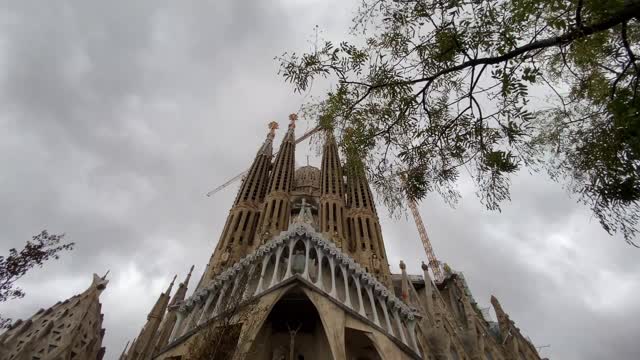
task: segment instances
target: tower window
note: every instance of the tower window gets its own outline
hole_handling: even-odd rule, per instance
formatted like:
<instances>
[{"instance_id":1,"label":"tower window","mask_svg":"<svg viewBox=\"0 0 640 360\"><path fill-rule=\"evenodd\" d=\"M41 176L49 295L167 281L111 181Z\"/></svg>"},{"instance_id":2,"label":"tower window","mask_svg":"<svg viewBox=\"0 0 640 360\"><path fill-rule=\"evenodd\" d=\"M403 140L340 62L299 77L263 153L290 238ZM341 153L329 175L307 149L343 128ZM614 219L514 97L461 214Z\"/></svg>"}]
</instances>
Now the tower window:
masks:
<instances>
[{"instance_id":1,"label":"tower window","mask_svg":"<svg viewBox=\"0 0 640 360\"><path fill-rule=\"evenodd\" d=\"M243 225L243 232L246 232L249 222L249 219L253 213L250 213L248 212Z\"/></svg>"},{"instance_id":2,"label":"tower window","mask_svg":"<svg viewBox=\"0 0 640 360\"><path fill-rule=\"evenodd\" d=\"M338 226L337 221L337 207L336 203L333 203L333 230L337 230Z\"/></svg>"}]
</instances>

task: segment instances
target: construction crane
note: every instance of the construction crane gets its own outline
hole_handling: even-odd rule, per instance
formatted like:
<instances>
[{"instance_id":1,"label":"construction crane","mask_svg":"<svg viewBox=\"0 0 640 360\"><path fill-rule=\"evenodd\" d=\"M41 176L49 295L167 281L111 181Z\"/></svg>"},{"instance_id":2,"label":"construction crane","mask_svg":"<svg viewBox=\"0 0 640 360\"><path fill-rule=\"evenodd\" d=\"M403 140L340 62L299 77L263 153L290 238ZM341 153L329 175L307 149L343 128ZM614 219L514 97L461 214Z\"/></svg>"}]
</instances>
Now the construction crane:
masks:
<instances>
[{"instance_id":1,"label":"construction crane","mask_svg":"<svg viewBox=\"0 0 640 360\"><path fill-rule=\"evenodd\" d=\"M427 255L429 266L431 269L435 278L436 282L441 282L443 279L443 274L439 262L436 257L427 234L425 226L422 220L415 201L409 198L407 198L408 205L412 214L423 246ZM245 176L249 170L246 170L235 176L221 185L210 191L205 195L209 197L222 190ZM304 134L299 138L294 142L297 144L307 139L321 129L320 125L315 127ZM277 153L272 156L276 157Z\"/></svg>"},{"instance_id":2,"label":"construction crane","mask_svg":"<svg viewBox=\"0 0 640 360\"><path fill-rule=\"evenodd\" d=\"M433 273L436 282L442 282L443 278L442 268L441 270L440 263L436 257L427 234L426 229L418 209L416 201L412 199L407 197L407 201L409 209L410 209L419 234L421 240L428 258L428 263Z\"/></svg>"}]
</instances>

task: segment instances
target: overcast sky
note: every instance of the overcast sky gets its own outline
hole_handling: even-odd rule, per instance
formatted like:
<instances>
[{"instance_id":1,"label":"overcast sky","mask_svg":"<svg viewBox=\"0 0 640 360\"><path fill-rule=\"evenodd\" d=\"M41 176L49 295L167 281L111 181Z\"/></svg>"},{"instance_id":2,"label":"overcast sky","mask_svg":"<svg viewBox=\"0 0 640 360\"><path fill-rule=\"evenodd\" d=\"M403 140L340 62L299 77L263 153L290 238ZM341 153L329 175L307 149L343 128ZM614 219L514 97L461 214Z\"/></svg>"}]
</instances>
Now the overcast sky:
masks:
<instances>
[{"instance_id":1,"label":"overcast sky","mask_svg":"<svg viewBox=\"0 0 640 360\"><path fill-rule=\"evenodd\" d=\"M288 50L309 49L317 23L324 37L338 40L347 34L353 3L342 0L303 0L259 1L236 0L184 1L147 0L127 1L62 1L0 0L0 252L19 246L43 229L62 234L76 243L76 249L20 280L27 297L0 305L0 313L19 319L84 290L90 283L92 274L111 270L109 286L102 296L107 359L116 359L128 339L137 335L151 306L176 272L182 279L193 263L198 278L216 243L238 183L208 199L203 194L248 167L272 120L285 124L288 114L297 110L303 99L278 77L274 56ZM554 359L640 359L640 251L625 244L621 238L608 236L586 209L568 197L561 185L549 182L543 176L521 175L514 180L512 202L497 214L482 209L470 184L462 184L463 200L454 210L432 195L420 207L437 255L457 270L463 271L481 308L489 305L489 295L495 294L516 323L541 348L541 354ZM383 234L394 272L403 258L410 272L419 273L424 254L414 224L406 219L390 220L381 208ZM303 145L297 149L297 163L303 165L310 154L312 164L320 164L314 151ZM299 134L314 124L302 120L298 127Z\"/></svg>"}]
</instances>

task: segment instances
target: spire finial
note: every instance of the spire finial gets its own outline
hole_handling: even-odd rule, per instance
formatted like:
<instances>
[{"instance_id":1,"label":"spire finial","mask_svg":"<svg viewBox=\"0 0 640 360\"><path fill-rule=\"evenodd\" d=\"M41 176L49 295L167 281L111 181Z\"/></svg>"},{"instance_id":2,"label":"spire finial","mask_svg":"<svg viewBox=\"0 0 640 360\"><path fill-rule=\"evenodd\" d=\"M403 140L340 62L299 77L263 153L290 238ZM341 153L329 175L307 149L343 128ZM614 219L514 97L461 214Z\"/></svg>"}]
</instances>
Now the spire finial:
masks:
<instances>
[{"instance_id":1,"label":"spire finial","mask_svg":"<svg viewBox=\"0 0 640 360\"><path fill-rule=\"evenodd\" d=\"M290 124L289 125L290 128L295 128L295 121L299 120L298 119L298 115L295 113L293 113L289 115Z\"/></svg>"},{"instance_id":2,"label":"spire finial","mask_svg":"<svg viewBox=\"0 0 640 360\"><path fill-rule=\"evenodd\" d=\"M120 359L126 359L126 352L129 346L130 343L130 339L126 344L123 350L121 356L120 354Z\"/></svg>"},{"instance_id":3,"label":"spire finial","mask_svg":"<svg viewBox=\"0 0 640 360\"><path fill-rule=\"evenodd\" d=\"M177 275L174 275L174 277L171 282L167 290L166 295L169 295L176 279L177 277Z\"/></svg>"},{"instance_id":4,"label":"spire finial","mask_svg":"<svg viewBox=\"0 0 640 360\"><path fill-rule=\"evenodd\" d=\"M106 272L102 277L103 280L105 280L107 276L110 272L110 270L107 270Z\"/></svg>"},{"instance_id":5,"label":"spire finial","mask_svg":"<svg viewBox=\"0 0 640 360\"><path fill-rule=\"evenodd\" d=\"M181 284L180 286L187 286L190 280L192 273L194 269L194 265L192 265L188 274L185 279Z\"/></svg>"},{"instance_id":6,"label":"spire finial","mask_svg":"<svg viewBox=\"0 0 640 360\"><path fill-rule=\"evenodd\" d=\"M275 130L279 129L279 125L277 122L273 121L268 124L269 132L268 136L272 138L275 136Z\"/></svg>"}]
</instances>

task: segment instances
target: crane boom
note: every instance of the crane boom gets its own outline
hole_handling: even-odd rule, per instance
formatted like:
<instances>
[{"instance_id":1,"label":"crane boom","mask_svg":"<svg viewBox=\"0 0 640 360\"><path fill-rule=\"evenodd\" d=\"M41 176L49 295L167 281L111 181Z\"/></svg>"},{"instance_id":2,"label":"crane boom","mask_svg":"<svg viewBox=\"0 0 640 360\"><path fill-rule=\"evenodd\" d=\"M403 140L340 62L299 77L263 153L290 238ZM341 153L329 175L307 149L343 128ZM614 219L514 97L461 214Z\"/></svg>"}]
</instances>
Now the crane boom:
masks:
<instances>
[{"instance_id":1,"label":"crane boom","mask_svg":"<svg viewBox=\"0 0 640 360\"><path fill-rule=\"evenodd\" d=\"M206 196L209 197L221 190L225 188L241 178L249 171L247 170L246 170L241 173L235 176L234 177L223 184L212 190L207 193Z\"/></svg>"},{"instance_id":2,"label":"crane boom","mask_svg":"<svg viewBox=\"0 0 640 360\"><path fill-rule=\"evenodd\" d=\"M440 282L443 280L443 276L440 264L436 257L427 234L425 226L422 220L415 201L407 197L407 202L412 214L421 240L428 258L429 266L431 269L435 278L436 282Z\"/></svg>"},{"instance_id":3,"label":"crane boom","mask_svg":"<svg viewBox=\"0 0 640 360\"><path fill-rule=\"evenodd\" d=\"M210 198L211 196L237 181L247 174L249 170L248 169L235 176L221 185L210 191L205 195ZM316 127L305 133L300 138L296 139L295 144L297 144L305 140L314 134L321 129L320 126L316 126ZM273 155L273 156L277 156L277 152Z\"/></svg>"},{"instance_id":4,"label":"crane boom","mask_svg":"<svg viewBox=\"0 0 640 360\"><path fill-rule=\"evenodd\" d=\"M297 144L305 140L314 134L322 128L320 126L316 126L316 127L310 130L301 136L300 138L296 139L295 144Z\"/></svg>"}]
</instances>

